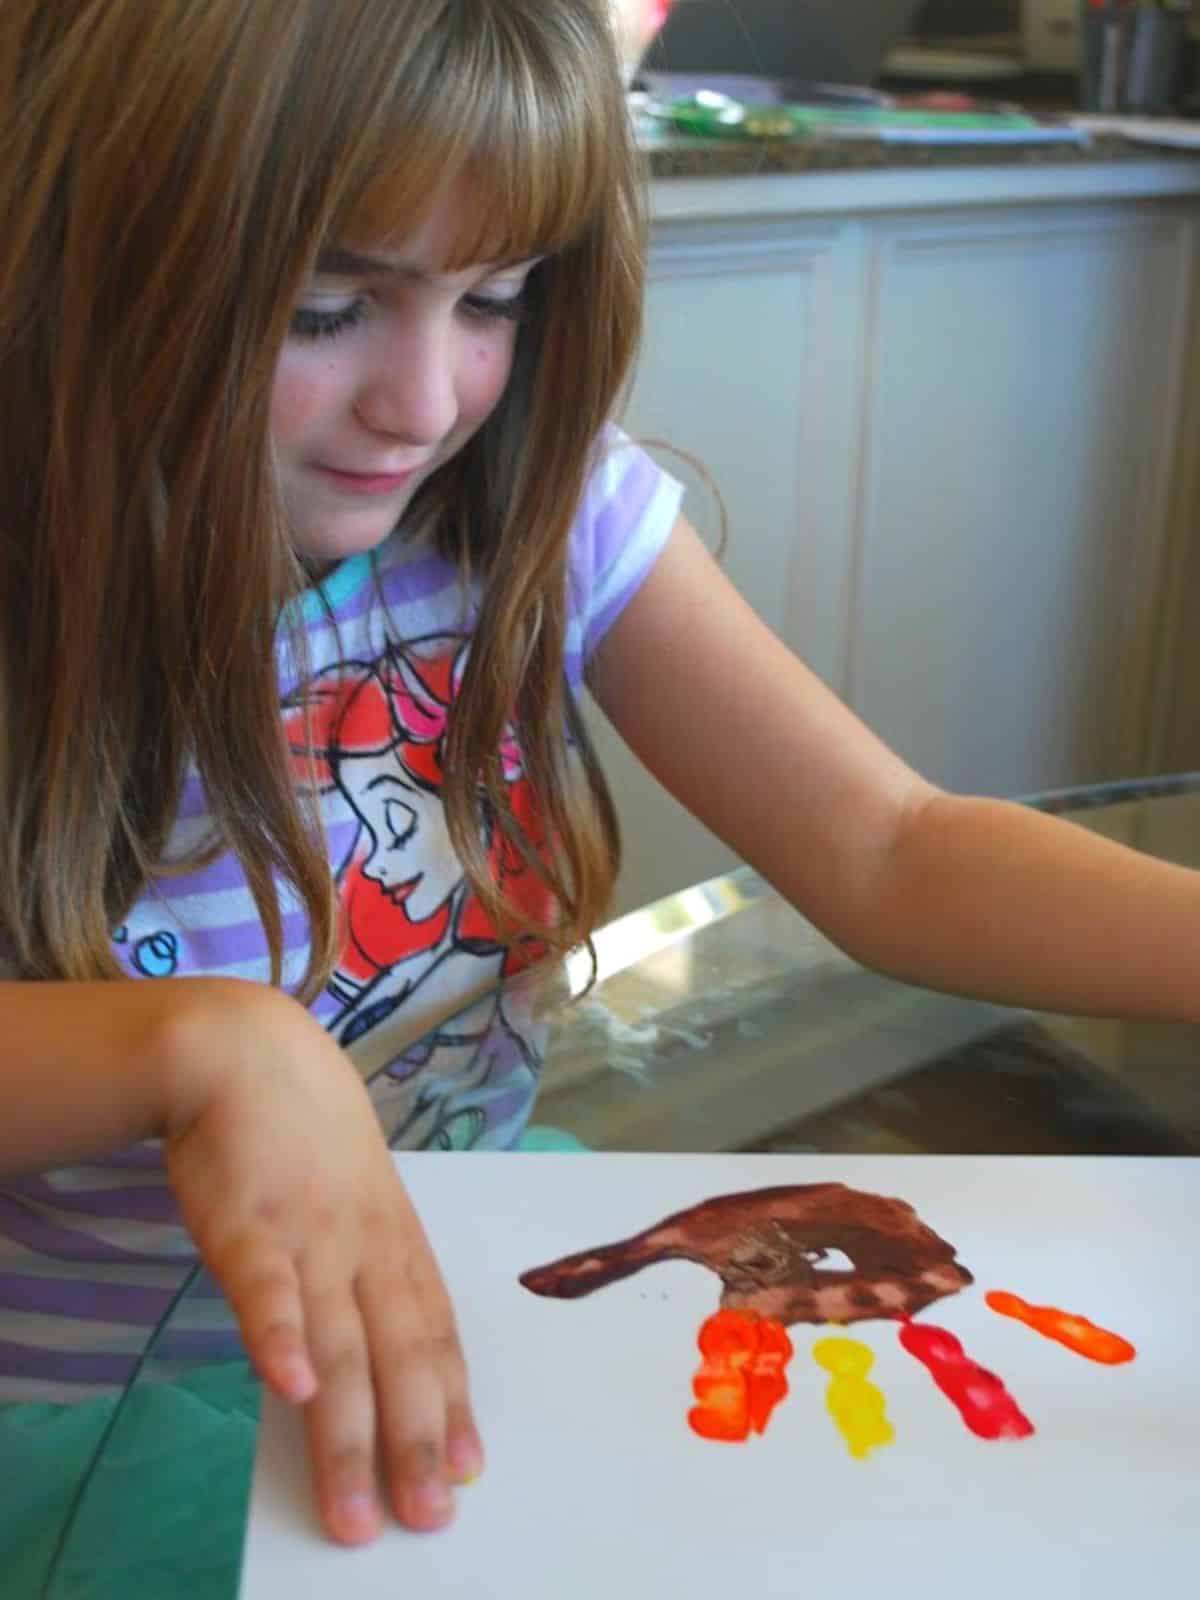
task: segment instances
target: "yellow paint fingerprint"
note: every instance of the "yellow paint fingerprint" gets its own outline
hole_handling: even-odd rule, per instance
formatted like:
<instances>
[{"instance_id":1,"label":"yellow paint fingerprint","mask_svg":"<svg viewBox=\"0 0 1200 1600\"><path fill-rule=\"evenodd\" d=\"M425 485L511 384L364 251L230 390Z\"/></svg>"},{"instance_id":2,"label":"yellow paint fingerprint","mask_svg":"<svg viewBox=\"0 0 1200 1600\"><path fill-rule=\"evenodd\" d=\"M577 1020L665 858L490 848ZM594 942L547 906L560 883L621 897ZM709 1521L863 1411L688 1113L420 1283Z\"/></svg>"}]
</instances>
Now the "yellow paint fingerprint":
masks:
<instances>
[{"instance_id":1,"label":"yellow paint fingerprint","mask_svg":"<svg viewBox=\"0 0 1200 1600\"><path fill-rule=\"evenodd\" d=\"M815 1362L832 1376L826 1398L827 1407L854 1458L863 1461L873 1449L884 1447L894 1441L895 1433L886 1416L886 1400L881 1390L867 1379L876 1359L869 1347L857 1341L843 1338L826 1338L814 1346L813 1355Z\"/></svg>"}]
</instances>

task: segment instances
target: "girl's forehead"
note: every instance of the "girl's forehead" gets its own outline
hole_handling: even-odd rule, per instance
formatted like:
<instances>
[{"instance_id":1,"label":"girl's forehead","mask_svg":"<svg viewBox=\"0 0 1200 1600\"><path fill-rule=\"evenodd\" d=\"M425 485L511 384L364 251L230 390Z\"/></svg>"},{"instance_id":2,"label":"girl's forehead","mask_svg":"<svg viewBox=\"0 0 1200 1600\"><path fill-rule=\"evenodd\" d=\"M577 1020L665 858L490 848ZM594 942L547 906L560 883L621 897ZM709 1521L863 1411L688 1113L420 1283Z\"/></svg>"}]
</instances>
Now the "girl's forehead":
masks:
<instances>
[{"instance_id":1,"label":"girl's forehead","mask_svg":"<svg viewBox=\"0 0 1200 1600\"><path fill-rule=\"evenodd\" d=\"M401 175L376 180L345 219L333 244L344 244L374 255L411 259L442 276L483 268L514 268L557 253L578 239L596 218L594 204L582 204L578 188L564 181L563 194L551 194L537 175L500 171L485 159L476 159L438 187L431 200L415 197Z\"/></svg>"},{"instance_id":2,"label":"girl's forehead","mask_svg":"<svg viewBox=\"0 0 1200 1600\"><path fill-rule=\"evenodd\" d=\"M463 243L471 238L475 226L474 221L485 202L479 180L462 175L444 187L435 198L427 215L402 237L397 238L387 253L412 262L428 270L445 273L452 265L457 268L483 263L462 261Z\"/></svg>"},{"instance_id":3,"label":"girl's forehead","mask_svg":"<svg viewBox=\"0 0 1200 1600\"><path fill-rule=\"evenodd\" d=\"M441 192L425 217L408 232L397 231L364 237L356 235L322 252L318 267L329 274L394 276L409 280L437 283L482 275L516 274L536 264L542 252L513 256L473 256L467 245L474 243L477 227L475 207L482 203L477 184L461 180Z\"/></svg>"},{"instance_id":4,"label":"girl's forehead","mask_svg":"<svg viewBox=\"0 0 1200 1600\"><path fill-rule=\"evenodd\" d=\"M332 247L322 251L318 257L316 271L320 277L391 281L458 290L462 285L484 281L491 283L520 282L544 257L538 256L515 262L478 262L455 271L443 270L445 264L417 249L401 246L397 249L362 247Z\"/></svg>"}]
</instances>

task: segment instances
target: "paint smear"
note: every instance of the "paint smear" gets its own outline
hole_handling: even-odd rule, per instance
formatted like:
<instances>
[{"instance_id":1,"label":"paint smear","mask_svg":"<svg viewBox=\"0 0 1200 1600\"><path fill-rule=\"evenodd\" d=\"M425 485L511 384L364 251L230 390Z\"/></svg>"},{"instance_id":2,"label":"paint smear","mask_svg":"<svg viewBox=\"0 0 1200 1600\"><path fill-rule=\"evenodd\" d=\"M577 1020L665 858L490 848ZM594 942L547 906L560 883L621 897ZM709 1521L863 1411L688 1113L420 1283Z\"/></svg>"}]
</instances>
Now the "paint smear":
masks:
<instances>
[{"instance_id":1,"label":"paint smear","mask_svg":"<svg viewBox=\"0 0 1200 1600\"><path fill-rule=\"evenodd\" d=\"M1133 1345L1119 1336L1092 1323L1088 1319L1053 1308L1032 1306L1016 1295L1006 1292L992 1291L985 1296L987 1305L998 1314L1021 1322L1040 1334L1093 1361L1108 1365L1118 1365L1133 1361L1137 1352Z\"/></svg>"},{"instance_id":2,"label":"paint smear","mask_svg":"<svg viewBox=\"0 0 1200 1600\"><path fill-rule=\"evenodd\" d=\"M832 1375L826 1397L827 1407L852 1456L858 1460L865 1460L871 1451L892 1444L896 1435L886 1416L886 1400L881 1390L867 1379L876 1359L869 1347L858 1341L838 1337L824 1339L814 1346L812 1354L816 1363Z\"/></svg>"},{"instance_id":3,"label":"paint smear","mask_svg":"<svg viewBox=\"0 0 1200 1600\"><path fill-rule=\"evenodd\" d=\"M928 1369L938 1387L955 1405L969 1430L982 1438L992 1440L1027 1437L1036 1431L999 1378L970 1359L957 1338L947 1330L906 1321L901 1327L899 1336L902 1346Z\"/></svg>"},{"instance_id":4,"label":"paint smear","mask_svg":"<svg viewBox=\"0 0 1200 1600\"><path fill-rule=\"evenodd\" d=\"M773 1410L789 1392L784 1370L793 1353L793 1345L782 1323L740 1311L721 1310L704 1322L698 1341L703 1361L692 1387L698 1403L689 1414L689 1426L703 1438L727 1442L744 1442L752 1431L763 1435Z\"/></svg>"}]
</instances>

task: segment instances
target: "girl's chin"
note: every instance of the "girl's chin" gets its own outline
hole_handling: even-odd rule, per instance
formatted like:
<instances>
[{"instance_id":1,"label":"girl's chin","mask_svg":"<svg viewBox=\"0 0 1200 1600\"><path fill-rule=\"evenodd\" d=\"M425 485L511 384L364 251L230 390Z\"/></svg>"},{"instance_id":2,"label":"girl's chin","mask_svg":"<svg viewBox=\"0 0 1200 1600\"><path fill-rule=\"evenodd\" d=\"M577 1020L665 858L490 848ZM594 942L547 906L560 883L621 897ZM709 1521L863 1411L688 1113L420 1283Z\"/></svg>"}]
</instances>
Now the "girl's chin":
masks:
<instances>
[{"instance_id":1,"label":"girl's chin","mask_svg":"<svg viewBox=\"0 0 1200 1600\"><path fill-rule=\"evenodd\" d=\"M326 571L348 559L377 548L386 541L397 525L399 512L384 517L360 518L337 528L326 526L318 537L294 539L293 546L307 570L322 568Z\"/></svg>"}]
</instances>

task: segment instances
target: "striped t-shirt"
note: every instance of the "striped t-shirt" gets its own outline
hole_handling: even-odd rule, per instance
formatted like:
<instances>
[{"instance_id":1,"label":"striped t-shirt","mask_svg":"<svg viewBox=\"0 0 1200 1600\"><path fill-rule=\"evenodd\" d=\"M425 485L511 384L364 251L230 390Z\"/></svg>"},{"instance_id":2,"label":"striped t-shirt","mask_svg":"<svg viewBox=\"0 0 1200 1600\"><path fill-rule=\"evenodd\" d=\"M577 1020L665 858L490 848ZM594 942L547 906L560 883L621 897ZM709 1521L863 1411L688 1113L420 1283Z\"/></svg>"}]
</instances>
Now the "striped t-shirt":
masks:
<instances>
[{"instance_id":1,"label":"striped t-shirt","mask_svg":"<svg viewBox=\"0 0 1200 1600\"><path fill-rule=\"evenodd\" d=\"M469 643L475 597L464 596L457 570L422 544L394 536L377 552L347 560L303 600L311 678L300 692L280 657L281 712L298 748L305 744L301 693L306 696L317 755L323 819L342 910L344 944L334 977L313 1008L367 1078L393 1148L510 1149L519 1139L536 1093L539 1052L525 1019L514 1015L498 985L511 963L468 889L448 836L440 797L442 741ZM123 1385L195 1257L165 1182L158 1144L148 1143L92 1163L11 1182L0 1190L0 1401L79 1399ZM570 534L567 677L578 691L590 655L652 567L677 517L682 491L642 451L613 429L603 443ZM267 944L239 863L228 854L198 872L152 881L113 940L118 959L133 977L226 976L269 982ZM221 1310L201 1294L172 1320L170 1357L190 1361L228 1349ZM202 787L195 776L186 785L167 857L178 857L207 835L209 820ZM524 778L519 737L509 729L500 753L514 812L534 836L538 820ZM309 948L304 915L285 894L285 983L299 979ZM490 857L512 898L533 908L542 891L497 840Z\"/></svg>"}]
</instances>

